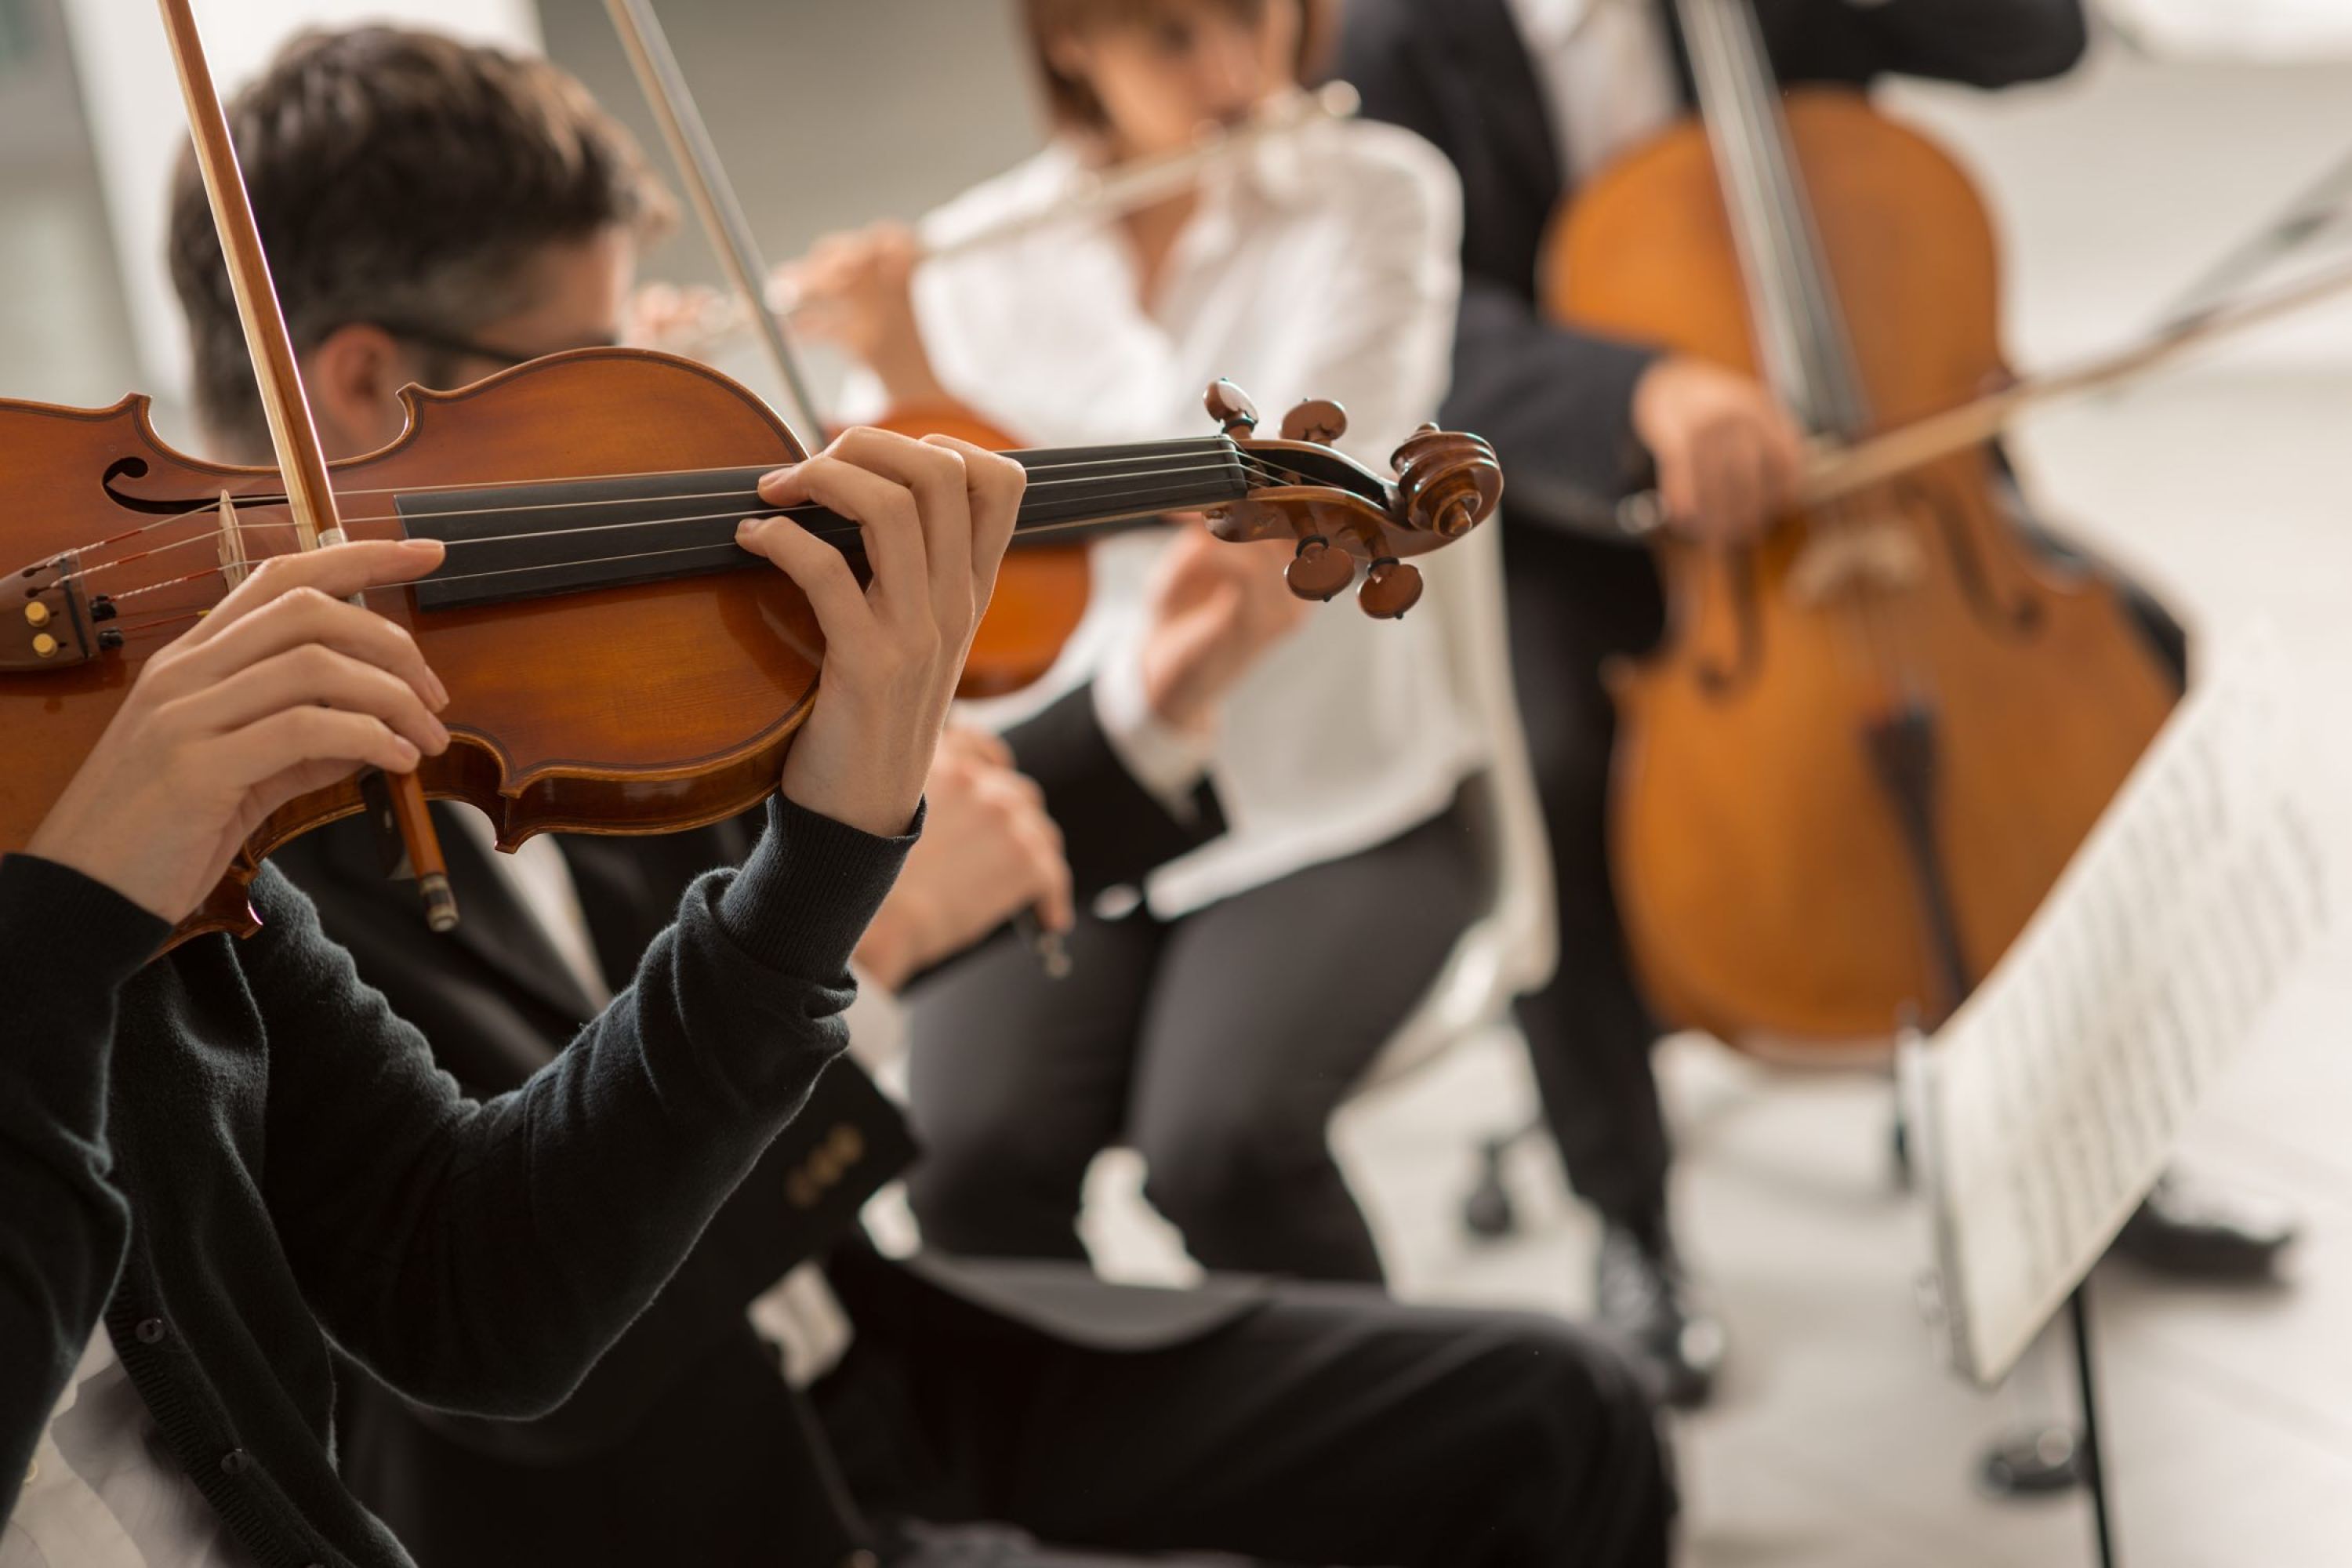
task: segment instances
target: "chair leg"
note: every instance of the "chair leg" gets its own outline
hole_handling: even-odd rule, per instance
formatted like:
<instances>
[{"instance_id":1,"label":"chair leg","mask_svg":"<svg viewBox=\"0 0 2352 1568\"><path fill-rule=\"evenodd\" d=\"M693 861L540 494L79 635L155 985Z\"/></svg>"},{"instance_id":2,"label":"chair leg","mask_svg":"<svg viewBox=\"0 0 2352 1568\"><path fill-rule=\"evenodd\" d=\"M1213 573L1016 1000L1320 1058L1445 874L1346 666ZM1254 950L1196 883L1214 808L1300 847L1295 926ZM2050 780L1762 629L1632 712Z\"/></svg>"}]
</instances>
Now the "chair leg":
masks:
<instances>
[{"instance_id":1,"label":"chair leg","mask_svg":"<svg viewBox=\"0 0 2352 1568\"><path fill-rule=\"evenodd\" d=\"M1543 1132L1544 1123L1539 1119L1479 1142L1477 1175L1462 1203L1462 1224L1470 1234L1484 1238L1497 1238L1515 1233L1519 1226L1516 1207L1504 1179L1503 1164L1511 1149L1522 1141Z\"/></svg>"}]
</instances>

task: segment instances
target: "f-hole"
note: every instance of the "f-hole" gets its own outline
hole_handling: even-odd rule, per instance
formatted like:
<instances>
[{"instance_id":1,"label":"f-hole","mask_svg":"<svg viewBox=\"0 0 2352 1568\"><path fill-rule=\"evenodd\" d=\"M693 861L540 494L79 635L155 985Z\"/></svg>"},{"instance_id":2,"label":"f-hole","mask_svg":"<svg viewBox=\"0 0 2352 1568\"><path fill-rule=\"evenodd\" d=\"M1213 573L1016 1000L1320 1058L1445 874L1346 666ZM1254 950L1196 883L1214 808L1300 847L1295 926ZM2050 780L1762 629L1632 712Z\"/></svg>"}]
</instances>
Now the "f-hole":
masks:
<instances>
[{"instance_id":1,"label":"f-hole","mask_svg":"<svg viewBox=\"0 0 2352 1568\"><path fill-rule=\"evenodd\" d=\"M1906 513L1923 512L1931 519L1966 598L1978 616L1995 634L2022 640L2034 635L2041 627L2042 611L2039 602L2022 589L2005 601L1994 583L1948 487L1928 484L1915 478L1896 481L1896 501Z\"/></svg>"},{"instance_id":2,"label":"f-hole","mask_svg":"<svg viewBox=\"0 0 2352 1568\"><path fill-rule=\"evenodd\" d=\"M149 465L140 457L125 457L110 465L101 475L101 491L118 507L142 516L174 518L209 510L218 505L218 492L193 498L142 498L118 488L118 480L142 479L150 472ZM287 504L285 494L237 496L237 504L250 509Z\"/></svg>"},{"instance_id":3,"label":"f-hole","mask_svg":"<svg viewBox=\"0 0 2352 1568\"><path fill-rule=\"evenodd\" d=\"M1738 684L1754 676L1761 661L1761 619L1757 585L1758 571L1755 550L1743 547L1732 552L1723 564L1737 631L1737 640L1730 665L1721 664L1711 652L1698 664L1696 678L1704 695L1717 699L1727 698Z\"/></svg>"}]
</instances>

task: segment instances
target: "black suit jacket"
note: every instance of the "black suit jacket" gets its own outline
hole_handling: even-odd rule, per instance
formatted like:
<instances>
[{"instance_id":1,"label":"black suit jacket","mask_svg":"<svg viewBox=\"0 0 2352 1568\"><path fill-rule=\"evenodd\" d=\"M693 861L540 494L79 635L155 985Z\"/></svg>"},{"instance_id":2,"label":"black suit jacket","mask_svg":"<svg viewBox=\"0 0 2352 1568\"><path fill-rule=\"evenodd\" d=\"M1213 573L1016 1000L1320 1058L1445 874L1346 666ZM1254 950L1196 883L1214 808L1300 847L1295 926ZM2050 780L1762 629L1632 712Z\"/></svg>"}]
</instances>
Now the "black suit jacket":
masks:
<instances>
[{"instance_id":1,"label":"black suit jacket","mask_svg":"<svg viewBox=\"0 0 2352 1568\"><path fill-rule=\"evenodd\" d=\"M1537 300L1538 255L1546 226L1566 191L1549 105L1506 0L1349 0L1335 73L1359 89L1367 115L1411 128L1447 153L1465 185L1464 287L1453 386L1442 416L1448 427L1475 431L1494 443L1507 474L1512 522L1601 533L1614 531L1614 501L1647 479L1647 461L1631 430L1632 391L1657 352L1650 347L1554 327L1541 319ZM2061 73L2079 58L2086 37L2079 0L1889 0L1864 6L1840 0L1755 0L1779 79L1863 85L1887 72L1995 86ZM1677 31L1675 44L1686 100L1691 90Z\"/></svg>"},{"instance_id":2,"label":"black suit jacket","mask_svg":"<svg viewBox=\"0 0 2352 1568\"><path fill-rule=\"evenodd\" d=\"M855 1241L861 1203L913 1157L902 1116L846 1058L836 1061L660 1296L559 1412L541 1421L505 1424L443 1416L413 1408L353 1370L346 1376L339 1443L345 1480L429 1568L499 1563L840 1563L867 1534L807 1404L786 1384L743 1315L749 1302L793 1268ZM469 1089L490 1094L520 1080L560 1050L593 1010L530 916L512 900L468 836L451 827L443 837L465 916L452 938L425 932L407 886L386 881L373 828L354 820L296 840L273 860L315 900L326 931L352 950L362 975L424 1031L442 1066ZM1127 773L1094 721L1090 692L1080 690L1008 735L1021 766L1045 786L1084 896L1142 875L1223 831L1218 804L1204 784L1189 822L1175 819ZM604 973L626 976L695 875L749 853L757 815L657 839L566 837L562 842ZM942 1289L1055 1331L1114 1343L1165 1343L1228 1321L1249 1301L1242 1288L1189 1300L1155 1295L1105 1316L1102 1295L1045 1273L972 1269L923 1258L908 1267L874 1262L895 1288Z\"/></svg>"}]
</instances>

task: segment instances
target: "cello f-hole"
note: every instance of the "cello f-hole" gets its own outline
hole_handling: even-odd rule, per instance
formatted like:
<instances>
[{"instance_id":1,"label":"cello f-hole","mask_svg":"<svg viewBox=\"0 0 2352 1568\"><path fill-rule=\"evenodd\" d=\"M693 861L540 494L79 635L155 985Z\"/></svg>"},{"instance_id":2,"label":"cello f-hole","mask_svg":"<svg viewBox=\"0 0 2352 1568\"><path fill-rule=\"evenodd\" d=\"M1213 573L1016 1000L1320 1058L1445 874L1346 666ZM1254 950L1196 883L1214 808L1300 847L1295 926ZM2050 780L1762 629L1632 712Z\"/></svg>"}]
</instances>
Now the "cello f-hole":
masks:
<instances>
[{"instance_id":1,"label":"cello f-hole","mask_svg":"<svg viewBox=\"0 0 2352 1568\"><path fill-rule=\"evenodd\" d=\"M1696 679L1704 694L1717 700L1727 700L1740 685L1753 679L1761 663L1762 636L1755 550L1751 546L1712 552L1735 626L1735 641L1727 664L1716 650L1703 655L1696 663Z\"/></svg>"},{"instance_id":2,"label":"cello f-hole","mask_svg":"<svg viewBox=\"0 0 2352 1568\"><path fill-rule=\"evenodd\" d=\"M2034 596L2022 589L2006 596L1996 587L1967 521L1948 489L1916 480L1898 481L1896 501L1906 515L1926 514L1940 538L1967 602L1992 632L2022 640L2034 635L2042 626L2042 607Z\"/></svg>"}]
</instances>

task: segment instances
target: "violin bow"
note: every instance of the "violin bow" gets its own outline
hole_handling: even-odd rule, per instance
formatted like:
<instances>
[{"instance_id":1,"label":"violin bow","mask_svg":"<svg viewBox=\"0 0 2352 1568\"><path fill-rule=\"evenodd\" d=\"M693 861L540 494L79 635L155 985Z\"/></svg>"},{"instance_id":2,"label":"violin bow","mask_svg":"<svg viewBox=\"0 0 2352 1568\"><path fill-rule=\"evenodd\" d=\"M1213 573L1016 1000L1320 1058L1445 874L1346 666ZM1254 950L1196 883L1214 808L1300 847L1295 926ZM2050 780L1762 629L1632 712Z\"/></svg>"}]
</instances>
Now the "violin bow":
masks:
<instances>
[{"instance_id":1,"label":"violin bow","mask_svg":"<svg viewBox=\"0 0 2352 1568\"><path fill-rule=\"evenodd\" d=\"M704 228L730 279L730 284L796 410L803 430L793 432L803 449L813 452L823 444L824 423L794 352L778 318L763 305L762 281L769 274L744 214L667 37L647 0L606 0L607 9L645 96L655 115Z\"/></svg>"},{"instance_id":2,"label":"violin bow","mask_svg":"<svg viewBox=\"0 0 2352 1568\"><path fill-rule=\"evenodd\" d=\"M194 150L257 379L274 451L301 549L342 543L345 538L322 449L224 110L189 0L158 0L193 133ZM421 784L414 773L387 775L392 816L419 888L430 929L444 933L458 924L457 907Z\"/></svg>"}]
</instances>

